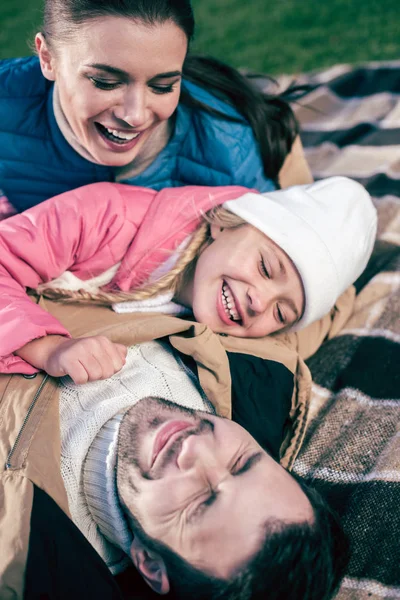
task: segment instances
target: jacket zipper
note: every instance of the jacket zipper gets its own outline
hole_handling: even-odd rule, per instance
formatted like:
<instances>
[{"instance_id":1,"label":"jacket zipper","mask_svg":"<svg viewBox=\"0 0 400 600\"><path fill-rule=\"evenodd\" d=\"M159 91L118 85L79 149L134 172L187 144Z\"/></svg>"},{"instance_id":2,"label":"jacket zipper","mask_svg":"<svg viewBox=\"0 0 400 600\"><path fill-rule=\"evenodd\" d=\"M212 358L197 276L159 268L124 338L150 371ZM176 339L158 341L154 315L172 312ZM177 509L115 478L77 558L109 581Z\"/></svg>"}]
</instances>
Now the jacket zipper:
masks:
<instances>
[{"instance_id":1,"label":"jacket zipper","mask_svg":"<svg viewBox=\"0 0 400 600\"><path fill-rule=\"evenodd\" d=\"M22 424L15 441L7 457L7 460L5 465L6 471L12 468L11 460L17 449L21 439L30 417L38 401L42 391L49 377L46 373L39 387L36 392L34 397L27 411L27 413Z\"/></svg>"}]
</instances>

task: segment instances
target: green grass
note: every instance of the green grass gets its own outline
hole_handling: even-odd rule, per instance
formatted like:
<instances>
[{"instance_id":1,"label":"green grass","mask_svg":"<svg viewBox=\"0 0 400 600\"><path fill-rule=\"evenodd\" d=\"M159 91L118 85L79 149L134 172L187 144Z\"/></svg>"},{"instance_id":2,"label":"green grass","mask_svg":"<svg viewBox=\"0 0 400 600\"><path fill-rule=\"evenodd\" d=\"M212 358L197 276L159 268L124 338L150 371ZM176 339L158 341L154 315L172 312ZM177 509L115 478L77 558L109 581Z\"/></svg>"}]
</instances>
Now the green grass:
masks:
<instances>
[{"instance_id":1,"label":"green grass","mask_svg":"<svg viewBox=\"0 0 400 600\"><path fill-rule=\"evenodd\" d=\"M274 74L299 72L325 68L337 63L395 59L400 58L399 47L400 17L399 0L193 0L198 32L192 49L202 53L211 54L236 66ZM41 22L42 0L1 0L0 11L0 58L30 54L33 37Z\"/></svg>"}]
</instances>

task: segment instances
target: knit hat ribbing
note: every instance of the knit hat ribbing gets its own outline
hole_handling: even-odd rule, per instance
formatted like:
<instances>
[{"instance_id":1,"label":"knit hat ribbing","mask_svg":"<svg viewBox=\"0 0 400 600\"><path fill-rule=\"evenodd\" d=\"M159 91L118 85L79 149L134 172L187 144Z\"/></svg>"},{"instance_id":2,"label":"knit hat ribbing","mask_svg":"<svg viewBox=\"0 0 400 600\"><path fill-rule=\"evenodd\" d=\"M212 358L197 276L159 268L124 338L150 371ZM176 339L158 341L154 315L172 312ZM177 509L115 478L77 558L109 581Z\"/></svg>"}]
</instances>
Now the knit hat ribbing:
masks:
<instances>
[{"instance_id":1,"label":"knit hat ribbing","mask_svg":"<svg viewBox=\"0 0 400 600\"><path fill-rule=\"evenodd\" d=\"M83 478L84 490L90 512L101 532L111 543L128 555L133 537L125 517L118 497L116 475L119 430L125 411L119 413L107 422L98 433L89 449L85 462Z\"/></svg>"},{"instance_id":2,"label":"knit hat ribbing","mask_svg":"<svg viewBox=\"0 0 400 600\"><path fill-rule=\"evenodd\" d=\"M235 200L225 202L223 206L261 231L285 251L296 267L302 280L305 296L305 309L301 318L291 330L300 329L323 317L331 310L339 296L355 281L365 268L371 254L376 234L377 216L369 194L359 183L345 177L333 177L308 185L296 186L283 190L261 194L249 193Z\"/></svg>"}]
</instances>

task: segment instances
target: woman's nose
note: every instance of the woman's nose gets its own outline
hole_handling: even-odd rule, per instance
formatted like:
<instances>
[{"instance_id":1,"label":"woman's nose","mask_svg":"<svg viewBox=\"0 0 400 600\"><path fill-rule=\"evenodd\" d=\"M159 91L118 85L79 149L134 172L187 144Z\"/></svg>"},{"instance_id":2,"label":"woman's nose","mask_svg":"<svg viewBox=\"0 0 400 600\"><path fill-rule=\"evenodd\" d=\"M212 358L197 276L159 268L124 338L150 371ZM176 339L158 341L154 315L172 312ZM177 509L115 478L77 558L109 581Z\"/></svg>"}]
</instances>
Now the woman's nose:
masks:
<instances>
[{"instance_id":1,"label":"woman's nose","mask_svg":"<svg viewBox=\"0 0 400 600\"><path fill-rule=\"evenodd\" d=\"M128 89L125 95L122 103L114 111L115 116L132 127L138 128L146 123L146 95L144 91L140 90L129 91Z\"/></svg>"}]
</instances>

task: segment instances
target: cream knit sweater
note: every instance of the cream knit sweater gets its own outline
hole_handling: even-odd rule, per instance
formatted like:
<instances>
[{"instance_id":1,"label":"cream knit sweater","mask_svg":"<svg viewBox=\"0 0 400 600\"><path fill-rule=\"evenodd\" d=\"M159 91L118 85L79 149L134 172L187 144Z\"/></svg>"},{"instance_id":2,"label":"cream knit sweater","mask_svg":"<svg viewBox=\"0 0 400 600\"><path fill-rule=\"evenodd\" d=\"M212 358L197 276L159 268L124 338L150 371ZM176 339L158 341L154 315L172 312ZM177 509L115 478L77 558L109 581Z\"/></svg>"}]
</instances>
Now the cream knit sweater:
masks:
<instances>
[{"instance_id":1,"label":"cream knit sweater","mask_svg":"<svg viewBox=\"0 0 400 600\"><path fill-rule=\"evenodd\" d=\"M70 511L74 522L105 561L114 574L126 567L131 536L119 505L116 487L116 476L117 447L119 427L125 413L128 409L143 398L150 396L160 397L191 409L213 412L213 408L200 389L196 379L187 369L173 349L166 344L154 341L131 347L128 351L127 361L123 369L108 380L78 385L73 384L68 376L62 379L60 393L61 453L61 471L67 493Z\"/></svg>"}]
</instances>

